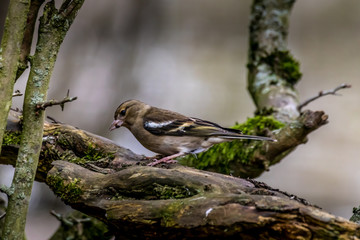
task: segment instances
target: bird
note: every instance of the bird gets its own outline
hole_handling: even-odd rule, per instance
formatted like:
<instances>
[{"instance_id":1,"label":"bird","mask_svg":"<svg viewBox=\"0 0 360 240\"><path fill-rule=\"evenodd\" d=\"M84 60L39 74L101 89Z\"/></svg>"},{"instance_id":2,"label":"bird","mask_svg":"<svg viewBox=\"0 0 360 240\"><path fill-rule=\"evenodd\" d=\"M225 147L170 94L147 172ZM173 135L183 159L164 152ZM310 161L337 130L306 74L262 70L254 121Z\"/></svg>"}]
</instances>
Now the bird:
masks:
<instances>
[{"instance_id":1,"label":"bird","mask_svg":"<svg viewBox=\"0 0 360 240\"><path fill-rule=\"evenodd\" d=\"M245 135L239 130L222 127L215 123L197 118L185 116L179 113L151 106L138 100L127 100L119 105L114 114L114 120L109 129L111 131L118 128L123 127L127 128L144 147L164 157L149 164L149 166L154 166L160 163L175 163L175 158L190 154L196 154L207 150L215 144L231 141L238 139L247 139L267 141L276 141L275 139L267 137L250 135Z\"/></svg>"}]
</instances>

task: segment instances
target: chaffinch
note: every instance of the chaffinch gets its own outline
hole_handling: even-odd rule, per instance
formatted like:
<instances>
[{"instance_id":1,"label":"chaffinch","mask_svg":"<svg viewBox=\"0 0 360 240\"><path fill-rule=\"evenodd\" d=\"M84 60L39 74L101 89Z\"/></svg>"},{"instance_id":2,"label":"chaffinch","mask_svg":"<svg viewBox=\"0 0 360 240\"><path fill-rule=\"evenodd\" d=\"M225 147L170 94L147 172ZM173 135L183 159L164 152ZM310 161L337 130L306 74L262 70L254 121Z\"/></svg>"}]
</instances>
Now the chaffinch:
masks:
<instances>
[{"instance_id":1,"label":"chaffinch","mask_svg":"<svg viewBox=\"0 0 360 240\"><path fill-rule=\"evenodd\" d=\"M244 135L241 131L222 127L214 123L196 118L191 117L187 117L178 113L151 106L137 100L129 100L122 103L116 110L114 116L114 120L109 129L110 131L123 126L129 129L139 142L146 148L154 152L166 156L148 165L152 166L164 162L171 163L175 162L174 158L182 156L190 153L195 154L205 151L215 144L230 141L237 139L251 139L256 140L277 141L271 138L260 136Z\"/></svg>"}]
</instances>

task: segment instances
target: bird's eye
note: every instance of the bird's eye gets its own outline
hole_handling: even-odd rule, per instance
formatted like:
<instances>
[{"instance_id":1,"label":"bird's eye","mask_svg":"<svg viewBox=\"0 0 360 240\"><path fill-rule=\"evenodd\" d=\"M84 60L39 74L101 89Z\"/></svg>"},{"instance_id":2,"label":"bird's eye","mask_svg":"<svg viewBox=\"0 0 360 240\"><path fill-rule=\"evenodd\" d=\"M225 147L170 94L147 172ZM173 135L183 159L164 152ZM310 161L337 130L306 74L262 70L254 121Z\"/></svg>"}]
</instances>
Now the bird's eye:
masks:
<instances>
[{"instance_id":1,"label":"bird's eye","mask_svg":"<svg viewBox=\"0 0 360 240\"><path fill-rule=\"evenodd\" d=\"M126 112L126 109L124 109L120 111L120 115L123 116L125 116Z\"/></svg>"}]
</instances>

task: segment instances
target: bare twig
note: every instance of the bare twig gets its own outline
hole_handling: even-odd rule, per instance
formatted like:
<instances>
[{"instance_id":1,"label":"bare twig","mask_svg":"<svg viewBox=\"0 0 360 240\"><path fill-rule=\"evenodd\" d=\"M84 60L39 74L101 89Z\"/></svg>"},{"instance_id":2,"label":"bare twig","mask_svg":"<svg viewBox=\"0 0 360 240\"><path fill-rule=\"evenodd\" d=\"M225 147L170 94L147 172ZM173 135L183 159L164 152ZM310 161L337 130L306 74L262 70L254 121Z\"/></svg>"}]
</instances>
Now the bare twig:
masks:
<instances>
[{"instance_id":1,"label":"bare twig","mask_svg":"<svg viewBox=\"0 0 360 240\"><path fill-rule=\"evenodd\" d=\"M0 220L5 217L6 213L5 211L0 217Z\"/></svg>"},{"instance_id":2,"label":"bare twig","mask_svg":"<svg viewBox=\"0 0 360 240\"><path fill-rule=\"evenodd\" d=\"M52 215L60 221L62 225L63 224L65 225L72 226L73 224L73 223L61 214L56 212L55 210L51 210L50 213Z\"/></svg>"},{"instance_id":3,"label":"bare twig","mask_svg":"<svg viewBox=\"0 0 360 240\"><path fill-rule=\"evenodd\" d=\"M61 101L51 100L49 101L37 104L36 108L40 110L44 110L48 107L56 105L60 105L60 106L63 112L65 104L65 103L70 102L71 102L77 99L77 97L69 97L69 91L68 89L67 96Z\"/></svg>"},{"instance_id":4,"label":"bare twig","mask_svg":"<svg viewBox=\"0 0 360 240\"><path fill-rule=\"evenodd\" d=\"M63 219L62 218L62 215L58 213L54 210L51 210L50 213L52 215L59 220Z\"/></svg>"},{"instance_id":5,"label":"bare twig","mask_svg":"<svg viewBox=\"0 0 360 240\"><path fill-rule=\"evenodd\" d=\"M22 96L23 94L19 91L21 90L16 90L14 94L13 93L12 97Z\"/></svg>"},{"instance_id":6,"label":"bare twig","mask_svg":"<svg viewBox=\"0 0 360 240\"><path fill-rule=\"evenodd\" d=\"M89 217L85 218L77 218L73 216L71 216L67 217L53 210L49 212L51 214L59 220L62 224L69 225L73 226L75 222L76 223L78 224L84 222L89 222L92 220Z\"/></svg>"},{"instance_id":7,"label":"bare twig","mask_svg":"<svg viewBox=\"0 0 360 240\"><path fill-rule=\"evenodd\" d=\"M347 84L342 84L337 87L331 90L324 91L320 91L317 96L315 96L307 100L300 104L299 104L297 108L300 113L301 111L301 109L305 106L319 98L328 95L337 95L339 94L335 93L341 89L347 88L351 88L351 85Z\"/></svg>"},{"instance_id":8,"label":"bare twig","mask_svg":"<svg viewBox=\"0 0 360 240\"><path fill-rule=\"evenodd\" d=\"M9 109L15 112L19 112L22 113L22 109L21 111L20 109L16 107L17 108L11 108Z\"/></svg>"},{"instance_id":9,"label":"bare twig","mask_svg":"<svg viewBox=\"0 0 360 240\"><path fill-rule=\"evenodd\" d=\"M50 116L48 116L46 117L52 121L52 123L59 124L63 124L63 123Z\"/></svg>"}]
</instances>

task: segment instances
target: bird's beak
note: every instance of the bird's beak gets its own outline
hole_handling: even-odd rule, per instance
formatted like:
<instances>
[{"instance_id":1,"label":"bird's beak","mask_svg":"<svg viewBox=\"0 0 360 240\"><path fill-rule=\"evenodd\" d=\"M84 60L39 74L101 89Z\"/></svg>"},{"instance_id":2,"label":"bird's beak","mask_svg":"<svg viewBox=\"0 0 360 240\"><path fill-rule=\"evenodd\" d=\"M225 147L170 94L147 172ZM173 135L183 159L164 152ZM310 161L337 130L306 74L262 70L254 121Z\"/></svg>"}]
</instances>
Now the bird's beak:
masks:
<instances>
[{"instance_id":1,"label":"bird's beak","mask_svg":"<svg viewBox=\"0 0 360 240\"><path fill-rule=\"evenodd\" d=\"M111 125L109 129L111 131L117 128L120 128L123 123L123 121L119 120L114 120Z\"/></svg>"}]
</instances>

